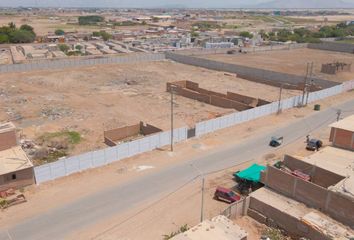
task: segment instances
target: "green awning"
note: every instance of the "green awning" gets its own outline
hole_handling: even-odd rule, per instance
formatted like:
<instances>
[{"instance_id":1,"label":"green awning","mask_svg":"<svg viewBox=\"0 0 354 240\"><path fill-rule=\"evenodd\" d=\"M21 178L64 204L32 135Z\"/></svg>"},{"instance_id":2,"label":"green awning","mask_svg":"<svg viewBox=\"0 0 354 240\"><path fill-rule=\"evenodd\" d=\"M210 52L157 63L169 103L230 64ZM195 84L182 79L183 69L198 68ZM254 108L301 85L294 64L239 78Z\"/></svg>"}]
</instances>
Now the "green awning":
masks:
<instances>
[{"instance_id":1,"label":"green awning","mask_svg":"<svg viewBox=\"0 0 354 240\"><path fill-rule=\"evenodd\" d=\"M260 180L260 172L266 169L266 167L261 165L255 164L253 164L253 165L246 169L237 173L232 174L236 177L240 177L239 178L255 182L259 182Z\"/></svg>"}]
</instances>

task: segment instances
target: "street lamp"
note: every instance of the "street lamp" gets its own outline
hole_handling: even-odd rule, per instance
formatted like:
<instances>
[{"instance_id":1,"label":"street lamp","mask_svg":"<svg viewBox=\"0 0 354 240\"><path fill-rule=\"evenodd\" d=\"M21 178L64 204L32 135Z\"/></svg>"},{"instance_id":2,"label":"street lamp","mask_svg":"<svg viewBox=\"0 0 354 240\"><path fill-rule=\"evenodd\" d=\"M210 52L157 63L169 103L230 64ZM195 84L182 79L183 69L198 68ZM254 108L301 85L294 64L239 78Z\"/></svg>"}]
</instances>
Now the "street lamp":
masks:
<instances>
[{"instance_id":1,"label":"street lamp","mask_svg":"<svg viewBox=\"0 0 354 240\"><path fill-rule=\"evenodd\" d=\"M201 193L202 197L201 195L201 203L200 218L200 222L203 222L204 216L204 198L205 182L205 178L204 173L197 168L191 163L190 166L196 170L202 178Z\"/></svg>"}]
</instances>

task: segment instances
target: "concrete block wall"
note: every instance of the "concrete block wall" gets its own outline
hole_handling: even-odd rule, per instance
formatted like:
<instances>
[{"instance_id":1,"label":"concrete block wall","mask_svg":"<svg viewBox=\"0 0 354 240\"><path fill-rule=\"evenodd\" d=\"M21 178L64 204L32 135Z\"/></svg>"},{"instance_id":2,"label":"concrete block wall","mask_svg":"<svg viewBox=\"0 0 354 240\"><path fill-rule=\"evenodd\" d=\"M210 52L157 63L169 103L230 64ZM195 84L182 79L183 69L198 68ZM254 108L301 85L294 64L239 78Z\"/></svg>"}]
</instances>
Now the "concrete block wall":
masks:
<instances>
[{"instance_id":1,"label":"concrete block wall","mask_svg":"<svg viewBox=\"0 0 354 240\"><path fill-rule=\"evenodd\" d=\"M135 136L139 134L141 134L145 136L160 132L162 131L162 130L154 126L141 122L138 124L132 125L106 131L104 131L104 137L105 143L109 146L117 146L116 141L124 140L125 139L129 137Z\"/></svg>"},{"instance_id":2,"label":"concrete block wall","mask_svg":"<svg viewBox=\"0 0 354 240\"><path fill-rule=\"evenodd\" d=\"M294 157L285 154L284 158L284 162L285 166L292 170L301 170L302 172L311 176L311 182L322 187L327 188L330 186L337 184L339 182L344 179L344 177L314 165L312 165Z\"/></svg>"},{"instance_id":3,"label":"concrete block wall","mask_svg":"<svg viewBox=\"0 0 354 240\"><path fill-rule=\"evenodd\" d=\"M338 192L334 192L313 183L305 181L272 166L268 166L266 172L262 174L261 180L264 185L286 196L302 202L311 207L318 209L323 212L328 214L333 218L342 223L349 226L354 229L354 198L347 197Z\"/></svg>"},{"instance_id":4,"label":"concrete block wall","mask_svg":"<svg viewBox=\"0 0 354 240\"><path fill-rule=\"evenodd\" d=\"M253 217L256 221L261 220L262 224L263 223L273 227L279 227L285 230L295 239L302 237L306 237L312 240L330 240L331 238L325 235L319 231L314 227L313 228L309 225L305 224L299 219L291 215L286 212L283 212L255 198L251 197L250 204L248 212L249 216Z\"/></svg>"},{"instance_id":5,"label":"concrete block wall","mask_svg":"<svg viewBox=\"0 0 354 240\"><path fill-rule=\"evenodd\" d=\"M339 52L350 53L354 53L354 45L352 44L341 43L331 42L323 42L325 43L312 44L308 44L308 48L313 49L322 50Z\"/></svg>"},{"instance_id":6,"label":"concrete block wall","mask_svg":"<svg viewBox=\"0 0 354 240\"><path fill-rule=\"evenodd\" d=\"M218 71L223 71L227 72L236 73L240 77L252 81L279 87L282 84L287 84L284 88L292 89L296 89L301 90L300 84L303 84L304 80L304 77L290 74L283 73L262 69L233 64L226 63L205 59L193 56L182 55L174 53L166 52L166 58L167 58L180 63L196 66ZM339 85L339 83L317 78L313 80L318 88L327 88Z\"/></svg>"},{"instance_id":7,"label":"concrete block wall","mask_svg":"<svg viewBox=\"0 0 354 240\"><path fill-rule=\"evenodd\" d=\"M56 69L60 69L74 67L79 67L96 65L101 64L115 64L134 63L154 61L160 61L165 59L165 55L162 53L154 54L156 53L134 53L134 54L102 56L104 57L91 56L73 58L57 59L47 59L32 61L29 63L20 64L16 64L0 65L0 73L13 72L33 71L38 70Z\"/></svg>"},{"instance_id":8,"label":"concrete block wall","mask_svg":"<svg viewBox=\"0 0 354 240\"><path fill-rule=\"evenodd\" d=\"M178 82L167 83L166 87L167 91L171 91L172 86L174 86L173 91L177 94L189 98L210 104L216 106L224 108L231 108L235 109L239 111L247 110L257 106L261 103L269 103L268 101L262 100L239 94L228 92L225 94L205 89L199 87L199 84L191 81L176 81Z\"/></svg>"},{"instance_id":9,"label":"concrete block wall","mask_svg":"<svg viewBox=\"0 0 354 240\"><path fill-rule=\"evenodd\" d=\"M350 198L339 193L329 192L329 200L327 204L326 212L332 217L354 229L354 197Z\"/></svg>"},{"instance_id":10,"label":"concrete block wall","mask_svg":"<svg viewBox=\"0 0 354 240\"><path fill-rule=\"evenodd\" d=\"M136 135L140 133L140 124L134 124L136 125L132 125L119 128L113 129L106 131L104 131L104 138L109 140L109 142L114 142L127 138L127 137Z\"/></svg>"}]
</instances>

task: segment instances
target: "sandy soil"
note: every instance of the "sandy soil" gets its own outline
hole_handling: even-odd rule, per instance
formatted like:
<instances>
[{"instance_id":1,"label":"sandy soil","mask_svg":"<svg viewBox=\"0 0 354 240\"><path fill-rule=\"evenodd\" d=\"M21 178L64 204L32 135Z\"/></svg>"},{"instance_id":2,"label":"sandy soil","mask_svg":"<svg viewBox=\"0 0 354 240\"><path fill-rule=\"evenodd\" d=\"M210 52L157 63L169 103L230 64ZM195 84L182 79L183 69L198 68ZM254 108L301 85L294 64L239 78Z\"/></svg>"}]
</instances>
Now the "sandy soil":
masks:
<instances>
[{"instance_id":1,"label":"sandy soil","mask_svg":"<svg viewBox=\"0 0 354 240\"><path fill-rule=\"evenodd\" d=\"M316 77L341 82L354 79L354 69L350 72L342 72L335 75L332 75L321 73L321 65L326 63L337 62L335 61L349 63L349 64L354 62L354 54L315 50L304 48L305 49L284 50L254 53L230 55L225 54L207 55L202 57L214 60L220 61L264 69L287 73L304 76L306 75L306 71L307 63L314 62L314 77Z\"/></svg>"},{"instance_id":2,"label":"sandy soil","mask_svg":"<svg viewBox=\"0 0 354 240\"><path fill-rule=\"evenodd\" d=\"M201 87L221 92L231 91L271 101L277 100L279 88L255 83L232 76L228 76L223 73L167 61L138 64L104 65L85 68L75 68L62 70L3 74L0 84L0 99L3 103L0 107L0 121L22 119L15 122L18 127L22 129L22 134L26 137L32 139L46 132L52 132L66 129L78 131L83 135L84 141L77 146L72 153L77 153L104 147L103 138L103 130L130 125L143 121L163 129L170 129L170 94L166 92L166 83L170 81L189 80L200 83ZM176 127L193 126L196 122L235 111L231 109L224 109L179 96L175 96L175 119ZM285 90L283 94L284 98L300 94L299 91Z\"/></svg>"},{"instance_id":3,"label":"sandy soil","mask_svg":"<svg viewBox=\"0 0 354 240\"><path fill-rule=\"evenodd\" d=\"M98 26L86 26L71 24L67 24L67 20L77 18L80 14L79 12L75 15L66 14L60 16L59 19L50 19L51 16L42 15L36 16L30 16L29 14L20 16L18 15L12 15L8 16L4 15L0 15L0 26L6 25L10 22L14 22L18 27L24 24L30 24L34 29L35 33L39 36L44 36L50 33L54 33L56 29L61 29L67 32L74 32L76 31L86 33L91 33L94 31L107 30L111 32L112 28L108 28L106 29L102 27ZM130 26L114 27L115 30L140 30L149 28L149 26L144 26L138 25L140 26Z\"/></svg>"},{"instance_id":4,"label":"sandy soil","mask_svg":"<svg viewBox=\"0 0 354 240\"><path fill-rule=\"evenodd\" d=\"M10 208L0 214L0 226L8 227L22 220L64 205L82 197L125 183L145 174L160 170L169 165L191 157L202 156L210 150L220 149L241 141L255 133L260 134L278 126L282 126L312 113L313 104L305 108L288 110L277 116L272 115L242 124L236 127L225 129L198 139L192 139L177 145L173 155L166 149L158 150L147 153L119 162L110 165L76 174L37 186L33 186L26 189L25 194L28 199L27 203ZM88 229L83 229L73 234L67 239L103 239L108 240L115 239L162 239L162 235L175 231L181 226L185 224L192 226L198 223L200 214L200 178L193 182L172 193L164 193L160 196L156 196L138 206L133 206L131 210L108 219L100 220ZM230 187L234 185L231 175L235 170L248 167L253 162L249 162L208 176L206 180L207 192L205 200L205 217L209 218L221 212L228 204L212 200L212 194L216 186L220 185ZM304 138L297 141L253 161L263 164L276 161L282 157L285 153L305 156L312 153L305 150ZM354 98L353 92L349 92L319 102L323 109L330 108L334 104ZM244 218L235 221L249 231L252 236L259 236L263 227ZM327 139L329 135L329 127L323 130L312 132L311 135L323 139ZM142 165L155 167L144 171L137 171L137 167ZM224 138L229 140L225 146Z\"/></svg>"}]
</instances>

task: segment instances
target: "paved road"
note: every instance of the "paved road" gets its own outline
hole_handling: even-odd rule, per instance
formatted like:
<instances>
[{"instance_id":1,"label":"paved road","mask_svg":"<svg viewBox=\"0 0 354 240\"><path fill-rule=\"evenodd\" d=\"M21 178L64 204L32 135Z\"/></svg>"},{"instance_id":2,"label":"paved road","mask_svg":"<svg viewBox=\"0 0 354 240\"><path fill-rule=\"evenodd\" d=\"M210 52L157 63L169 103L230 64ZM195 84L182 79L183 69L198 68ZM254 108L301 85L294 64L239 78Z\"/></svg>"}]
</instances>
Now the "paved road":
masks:
<instances>
[{"instance_id":1,"label":"paved road","mask_svg":"<svg viewBox=\"0 0 354 240\"><path fill-rule=\"evenodd\" d=\"M174 165L157 172L147 175L128 183L94 194L27 220L16 225L9 229L4 229L0 230L0 239L24 240L36 240L63 239L75 231L86 228L97 221L107 218L129 209L153 196L175 189L183 184L199 175L195 168L191 166L191 164L205 173L222 169L254 159L272 151L272 148L268 146L270 137L274 135L279 135L284 136L284 144L288 144L306 136L311 131L326 126L330 123L335 121L336 117L336 110L333 108L311 114L310 116L298 120L284 127L272 130L259 136L254 136L229 148L224 149L207 153L205 156L188 160ZM343 116L353 114L354 112L354 99L335 107L343 110Z\"/></svg>"}]
</instances>

